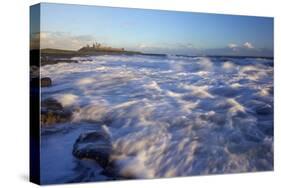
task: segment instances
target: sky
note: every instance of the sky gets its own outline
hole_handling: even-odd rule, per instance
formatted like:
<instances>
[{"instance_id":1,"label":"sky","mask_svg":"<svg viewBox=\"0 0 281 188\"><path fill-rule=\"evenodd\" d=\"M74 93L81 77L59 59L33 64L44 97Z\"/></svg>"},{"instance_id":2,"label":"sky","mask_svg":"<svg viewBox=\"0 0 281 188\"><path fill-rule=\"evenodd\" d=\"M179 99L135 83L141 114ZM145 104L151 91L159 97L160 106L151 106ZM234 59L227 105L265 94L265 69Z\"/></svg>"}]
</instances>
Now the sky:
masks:
<instances>
[{"instance_id":1,"label":"sky","mask_svg":"<svg viewBox=\"0 0 281 188\"><path fill-rule=\"evenodd\" d=\"M107 7L76 5L56 4L43 3L41 6L41 30L40 34L41 44L41 48L52 48L76 50L87 44L91 44L94 41L101 43L108 46L125 48L127 50L133 50L150 53L161 53L191 55L222 55L255 56L273 56L273 18L265 17L242 16L196 13L173 11L150 10L144 9L115 8Z\"/></svg>"}]
</instances>

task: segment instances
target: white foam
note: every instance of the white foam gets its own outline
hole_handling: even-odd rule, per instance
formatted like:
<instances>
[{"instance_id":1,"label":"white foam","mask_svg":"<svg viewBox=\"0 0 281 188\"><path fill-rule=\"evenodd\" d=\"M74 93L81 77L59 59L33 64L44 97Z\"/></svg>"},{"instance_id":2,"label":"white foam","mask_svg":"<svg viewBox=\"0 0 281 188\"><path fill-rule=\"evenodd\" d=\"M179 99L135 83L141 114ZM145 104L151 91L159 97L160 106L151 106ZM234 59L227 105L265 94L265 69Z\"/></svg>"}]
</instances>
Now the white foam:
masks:
<instances>
[{"instance_id":1,"label":"white foam","mask_svg":"<svg viewBox=\"0 0 281 188\"><path fill-rule=\"evenodd\" d=\"M231 87L234 88L238 88L242 87L242 85L238 83L235 83L231 84Z\"/></svg>"},{"instance_id":2,"label":"white foam","mask_svg":"<svg viewBox=\"0 0 281 188\"><path fill-rule=\"evenodd\" d=\"M236 67L235 66L232 62L228 61L227 61L223 63L222 68L226 70L232 70Z\"/></svg>"},{"instance_id":3,"label":"white foam","mask_svg":"<svg viewBox=\"0 0 281 188\"><path fill-rule=\"evenodd\" d=\"M161 89L159 85L156 83L158 82L152 81L151 82L145 85L144 87L148 89L153 89L154 90L161 91Z\"/></svg>"},{"instance_id":4,"label":"white foam","mask_svg":"<svg viewBox=\"0 0 281 188\"><path fill-rule=\"evenodd\" d=\"M201 57L197 63L199 64L201 68L208 71L212 70L213 66L213 63L210 58L205 57Z\"/></svg>"},{"instance_id":5,"label":"white foam","mask_svg":"<svg viewBox=\"0 0 281 188\"><path fill-rule=\"evenodd\" d=\"M42 97L55 97L65 106L75 106L78 110L74 112L73 121L78 124L85 121L92 121L99 124L103 130L110 135L113 146L113 152L111 158L115 163L120 174L127 177L147 178L160 177L170 177L181 175L207 174L218 173L238 172L250 170L254 171L254 167L250 165L250 160L271 160L265 157L249 157L248 153L234 154L230 152L228 146L228 137L225 132L235 131L236 119L241 119L241 124L255 124L250 121L251 116L248 111L254 112L251 106L245 104L258 95L263 99L272 99L271 93L273 68L261 65L250 65L236 64L235 59L222 63L218 63L206 57L201 58L197 57L193 58L172 56L166 57L143 56L139 55L133 56L118 55L114 56L108 56L77 57L78 63L62 63L43 66L41 70L41 76L50 76L54 83L52 87L42 88ZM218 88L228 88L221 93L212 93ZM228 91L238 90L243 92L231 93L231 98L227 97ZM273 141L269 138L265 140L269 146ZM256 81L263 81L263 86L258 86ZM241 144L247 144L242 138ZM246 117L240 118L241 112Z\"/></svg>"},{"instance_id":6,"label":"white foam","mask_svg":"<svg viewBox=\"0 0 281 188\"><path fill-rule=\"evenodd\" d=\"M227 102L232 106L229 110L229 112L234 113L241 112L245 112L245 107L235 100L236 99L231 98L226 100L228 101Z\"/></svg>"},{"instance_id":7,"label":"white foam","mask_svg":"<svg viewBox=\"0 0 281 188\"><path fill-rule=\"evenodd\" d=\"M73 121L78 122L82 120L88 120L100 122L104 122L103 121L110 109L107 105L106 102L102 101L95 101L77 111L74 114Z\"/></svg>"},{"instance_id":8,"label":"white foam","mask_svg":"<svg viewBox=\"0 0 281 188\"><path fill-rule=\"evenodd\" d=\"M78 104L78 100L79 98L78 96L71 93L68 93L64 94L60 94L56 96L56 99L61 103L63 107L68 107L72 106L76 104Z\"/></svg>"},{"instance_id":9,"label":"white foam","mask_svg":"<svg viewBox=\"0 0 281 188\"><path fill-rule=\"evenodd\" d=\"M208 90L209 86L201 86L191 85L181 84L180 86L185 89L187 90L191 90L193 95L198 97L201 98L214 98L214 96L208 92Z\"/></svg>"},{"instance_id":10,"label":"white foam","mask_svg":"<svg viewBox=\"0 0 281 188\"><path fill-rule=\"evenodd\" d=\"M94 78L88 77L87 78L83 78L77 81L77 85L86 85L94 83L96 80Z\"/></svg>"},{"instance_id":11,"label":"white foam","mask_svg":"<svg viewBox=\"0 0 281 188\"><path fill-rule=\"evenodd\" d=\"M268 96L269 94L269 88L261 88L259 92L259 95L265 97L263 96Z\"/></svg>"}]
</instances>

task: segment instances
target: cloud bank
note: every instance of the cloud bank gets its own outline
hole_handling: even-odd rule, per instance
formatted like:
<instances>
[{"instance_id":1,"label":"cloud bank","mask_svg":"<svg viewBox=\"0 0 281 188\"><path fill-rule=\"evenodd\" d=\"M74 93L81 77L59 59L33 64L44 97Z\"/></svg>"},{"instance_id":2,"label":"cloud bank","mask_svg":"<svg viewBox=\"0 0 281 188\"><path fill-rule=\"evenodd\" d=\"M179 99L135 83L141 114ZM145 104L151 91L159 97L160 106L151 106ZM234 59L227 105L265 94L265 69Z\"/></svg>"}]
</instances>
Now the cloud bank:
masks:
<instances>
[{"instance_id":1,"label":"cloud bank","mask_svg":"<svg viewBox=\"0 0 281 188\"><path fill-rule=\"evenodd\" d=\"M249 42L245 42L243 45L244 47L249 49L253 49L255 47Z\"/></svg>"},{"instance_id":2,"label":"cloud bank","mask_svg":"<svg viewBox=\"0 0 281 188\"><path fill-rule=\"evenodd\" d=\"M31 48L38 48L38 42L40 38L40 47L41 49L48 48L63 49L72 50L76 50L94 41L94 37L90 35L79 35L77 36L70 33L64 32L50 32L46 31L44 32L36 33L31 36Z\"/></svg>"}]
</instances>

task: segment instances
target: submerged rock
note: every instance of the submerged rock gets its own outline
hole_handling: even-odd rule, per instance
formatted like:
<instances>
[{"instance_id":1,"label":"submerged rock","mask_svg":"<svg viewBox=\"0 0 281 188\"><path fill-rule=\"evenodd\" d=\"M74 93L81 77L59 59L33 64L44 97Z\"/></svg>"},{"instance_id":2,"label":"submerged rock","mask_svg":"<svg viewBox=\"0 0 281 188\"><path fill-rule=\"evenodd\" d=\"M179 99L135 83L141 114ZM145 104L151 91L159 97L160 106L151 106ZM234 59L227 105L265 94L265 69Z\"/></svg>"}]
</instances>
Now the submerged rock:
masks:
<instances>
[{"instance_id":1,"label":"submerged rock","mask_svg":"<svg viewBox=\"0 0 281 188\"><path fill-rule=\"evenodd\" d=\"M73 151L72 152L74 156L80 159L90 159L94 160L103 167L105 167L108 165L109 159L111 153L112 147L109 136L105 133L104 132L92 131L93 132L89 132L81 134L76 141L73 147Z\"/></svg>"},{"instance_id":2,"label":"submerged rock","mask_svg":"<svg viewBox=\"0 0 281 188\"><path fill-rule=\"evenodd\" d=\"M47 77L43 77L42 79L41 77L41 87L48 87L52 85L52 81L51 78Z\"/></svg>"},{"instance_id":3,"label":"submerged rock","mask_svg":"<svg viewBox=\"0 0 281 188\"><path fill-rule=\"evenodd\" d=\"M47 126L58 123L64 123L71 120L72 116L72 112L70 110L64 109L62 105L57 101L54 99L50 98L41 102L41 126Z\"/></svg>"}]
</instances>

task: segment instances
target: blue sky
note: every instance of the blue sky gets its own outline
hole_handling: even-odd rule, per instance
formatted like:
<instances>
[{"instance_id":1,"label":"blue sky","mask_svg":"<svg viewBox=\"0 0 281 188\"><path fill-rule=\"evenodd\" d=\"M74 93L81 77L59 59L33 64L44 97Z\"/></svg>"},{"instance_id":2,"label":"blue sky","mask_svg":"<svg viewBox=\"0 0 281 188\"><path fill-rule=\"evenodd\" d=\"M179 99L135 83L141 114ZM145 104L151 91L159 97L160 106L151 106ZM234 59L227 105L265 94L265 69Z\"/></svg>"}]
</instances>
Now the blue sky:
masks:
<instances>
[{"instance_id":1,"label":"blue sky","mask_svg":"<svg viewBox=\"0 0 281 188\"><path fill-rule=\"evenodd\" d=\"M105 45L116 47L123 47L129 50L135 50L154 53L164 53L194 55L242 55L269 56L273 56L273 18L245 16L237 16L213 14L192 13L184 12L135 9L102 7L76 5L54 4L49 4L43 3L41 7L41 48L79 49L82 46L95 40Z\"/></svg>"}]
</instances>

